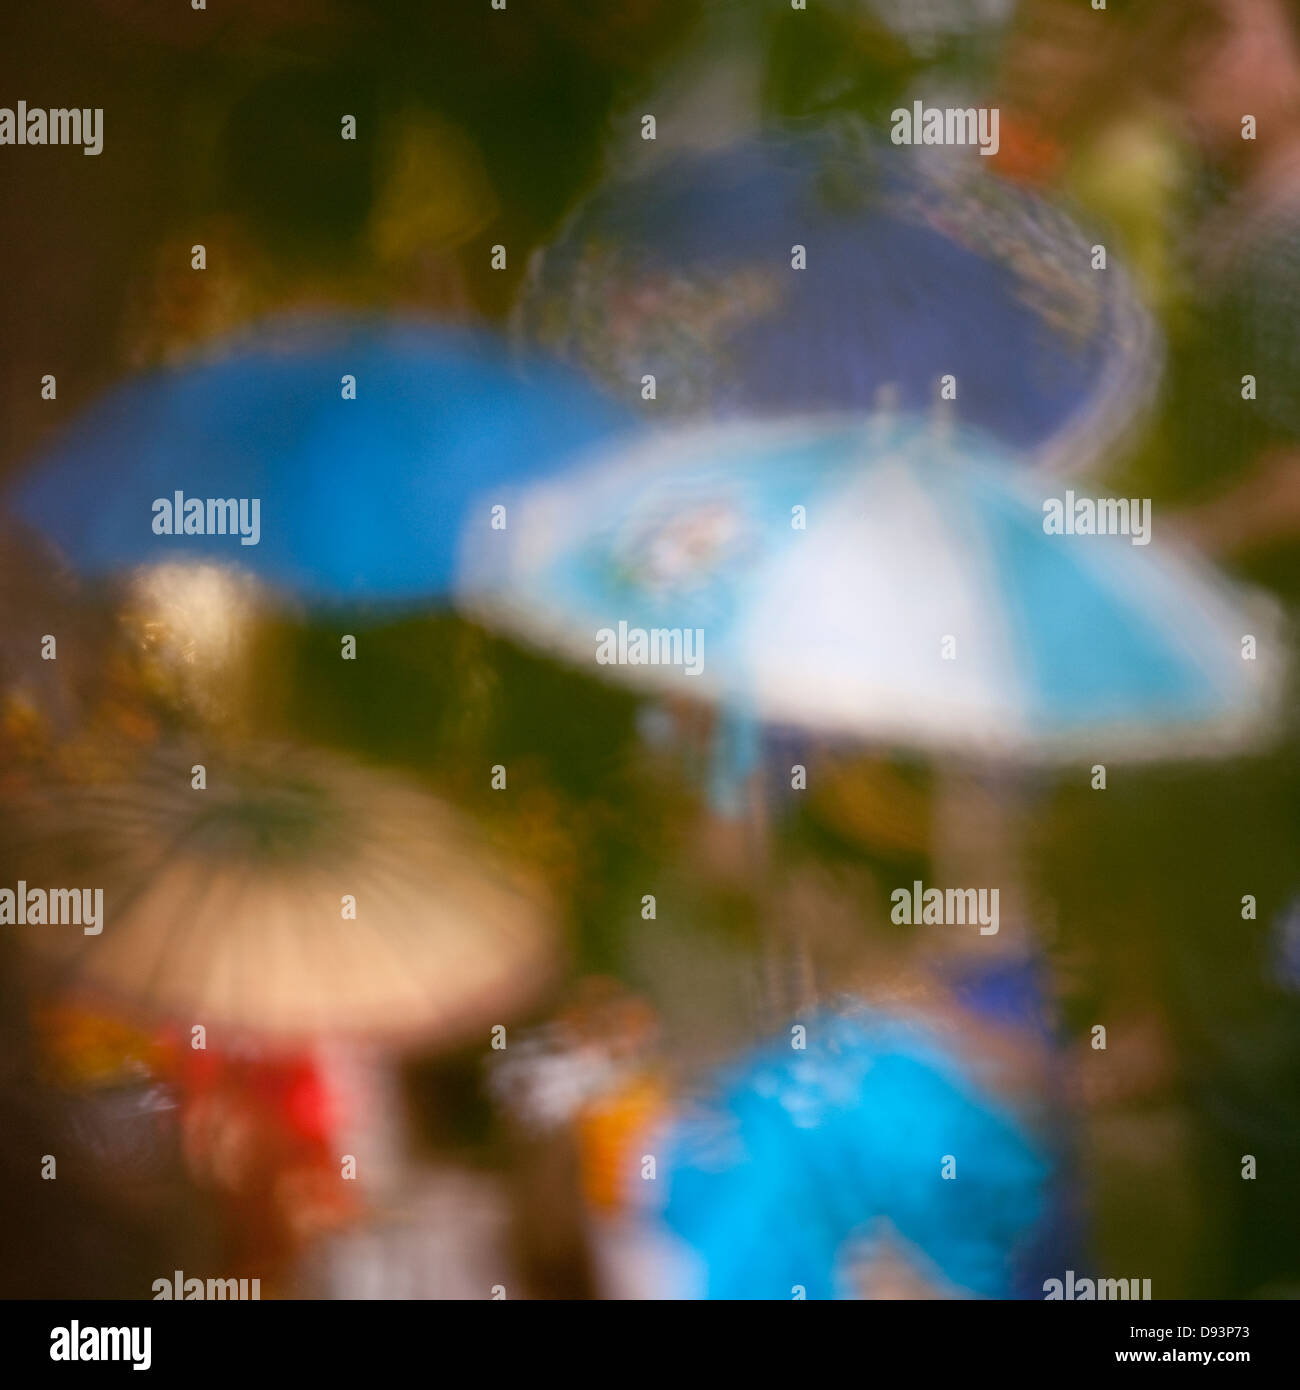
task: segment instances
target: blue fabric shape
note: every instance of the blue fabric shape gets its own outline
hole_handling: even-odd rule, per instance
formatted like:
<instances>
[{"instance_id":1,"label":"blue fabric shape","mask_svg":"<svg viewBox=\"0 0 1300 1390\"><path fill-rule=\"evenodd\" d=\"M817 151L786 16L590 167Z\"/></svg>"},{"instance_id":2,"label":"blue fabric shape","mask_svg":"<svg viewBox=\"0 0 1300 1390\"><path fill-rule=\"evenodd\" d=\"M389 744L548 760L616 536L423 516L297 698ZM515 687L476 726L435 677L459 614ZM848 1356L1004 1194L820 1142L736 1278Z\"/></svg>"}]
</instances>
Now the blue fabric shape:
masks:
<instances>
[{"instance_id":1,"label":"blue fabric shape","mask_svg":"<svg viewBox=\"0 0 1300 1390\"><path fill-rule=\"evenodd\" d=\"M308 316L271 323L226 344L218 358L129 380L86 411L13 487L8 501L16 514L54 540L77 568L97 576L141 564L194 559L240 564L272 584L315 602L367 600L400 605L440 600L450 588L467 506L487 489L541 478L590 445L628 427L629 417L565 367L540 359L517 361L491 338L407 321ZM247 546L230 535L158 535L152 530L154 499L171 499L178 490L187 498L259 498L261 541ZM356 377L356 399L342 399L343 375Z\"/></svg>"},{"instance_id":2,"label":"blue fabric shape","mask_svg":"<svg viewBox=\"0 0 1300 1390\"><path fill-rule=\"evenodd\" d=\"M669 1137L664 1166L664 1221L698 1256L706 1272L706 1297L726 1299L790 1298L799 1285L811 1299L844 1296L842 1258L851 1241L883 1219L932 1266L931 1276L969 1294L1007 1298L1014 1291L1017 1259L1042 1219L1049 1164L1042 1151L1007 1110L972 1084L920 1027L861 1011L815 1016L807 1025L807 1050L795 1051L786 1040L769 1045L723 1076L713 1096L680 1122ZM949 1153L956 1159L957 1178L943 1179L940 1165Z\"/></svg>"}]
</instances>

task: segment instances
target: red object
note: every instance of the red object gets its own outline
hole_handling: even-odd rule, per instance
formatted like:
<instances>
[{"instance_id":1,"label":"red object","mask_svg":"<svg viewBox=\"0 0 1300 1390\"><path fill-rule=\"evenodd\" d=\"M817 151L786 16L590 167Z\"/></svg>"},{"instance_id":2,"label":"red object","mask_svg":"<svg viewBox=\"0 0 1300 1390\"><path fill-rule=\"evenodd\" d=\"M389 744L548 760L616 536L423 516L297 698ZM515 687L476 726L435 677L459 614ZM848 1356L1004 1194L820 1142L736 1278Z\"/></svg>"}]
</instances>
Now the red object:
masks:
<instances>
[{"instance_id":1,"label":"red object","mask_svg":"<svg viewBox=\"0 0 1300 1390\"><path fill-rule=\"evenodd\" d=\"M348 1212L352 1206L332 1142L334 1108L322 1076L311 1056L247 1057L184 1049L176 1054L187 1155L197 1180L216 1193L226 1212L226 1232L232 1271L268 1278L296 1249L305 1228ZM310 1193L312 1209L309 1213L294 1207Z\"/></svg>"},{"instance_id":2,"label":"red object","mask_svg":"<svg viewBox=\"0 0 1300 1390\"><path fill-rule=\"evenodd\" d=\"M1065 157L1065 150L1059 141L1035 128L1030 121L1007 116L1004 111L1000 126L1000 144L998 152L993 158L994 167L1000 175L1016 182L1036 187L1053 184L1061 174Z\"/></svg>"}]
</instances>

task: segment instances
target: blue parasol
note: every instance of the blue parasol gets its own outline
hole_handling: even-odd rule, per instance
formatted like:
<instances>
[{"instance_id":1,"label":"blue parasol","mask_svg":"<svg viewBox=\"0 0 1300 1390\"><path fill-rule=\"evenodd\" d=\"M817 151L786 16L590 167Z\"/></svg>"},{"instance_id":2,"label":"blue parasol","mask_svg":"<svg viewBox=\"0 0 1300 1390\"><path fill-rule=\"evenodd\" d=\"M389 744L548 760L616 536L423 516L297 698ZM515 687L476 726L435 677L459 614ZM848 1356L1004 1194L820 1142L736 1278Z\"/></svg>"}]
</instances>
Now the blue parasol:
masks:
<instances>
[{"instance_id":1,"label":"blue parasol","mask_svg":"<svg viewBox=\"0 0 1300 1390\"><path fill-rule=\"evenodd\" d=\"M509 531L492 532L477 514L463 541L462 601L490 622L641 688L706 700L738 719L897 746L1040 759L1208 753L1253 742L1267 731L1280 694L1283 652L1274 607L1160 541L1158 520L1140 536L1141 506L1129 512L1129 534L1057 534L1048 506L1079 506L1063 483L1009 466L1007 450L973 431L937 430L927 421L881 417L869 422L824 419L683 429L615 449L513 498ZM1253 660L1243 660L1246 635L1258 646Z\"/></svg>"},{"instance_id":2,"label":"blue parasol","mask_svg":"<svg viewBox=\"0 0 1300 1390\"><path fill-rule=\"evenodd\" d=\"M451 580L456 543L470 497L501 483L534 480L580 449L626 425L626 415L562 366L536 358L518 363L489 338L415 323L307 315L279 321L225 342L200 362L127 381L81 415L10 491L13 512L52 539L85 574L103 575L139 565L195 560L241 566L275 587L316 602L357 599L401 603L440 598ZM201 503L203 532L160 534L155 523L182 529L193 498ZM208 499L250 503L241 513L208 508ZM355 399L345 398L345 376L355 378Z\"/></svg>"},{"instance_id":3,"label":"blue parasol","mask_svg":"<svg viewBox=\"0 0 1300 1390\"><path fill-rule=\"evenodd\" d=\"M1153 327L1118 266L1094 269L1092 243L1065 214L1034 195L981 170L981 160L937 163L909 148L854 146L829 133L750 141L718 154L688 157L641 176L602 185L536 263L518 317L520 332L590 370L627 399L640 399L644 376L655 376L654 410L675 417L869 409L886 390L906 409L925 409L938 395L942 376L955 377L959 417L1052 465L1092 462L1148 399L1160 355ZM805 248L806 268L792 269L793 247Z\"/></svg>"},{"instance_id":4,"label":"blue parasol","mask_svg":"<svg viewBox=\"0 0 1300 1390\"><path fill-rule=\"evenodd\" d=\"M859 1241L889 1239L904 1246L933 1288L954 1294L1010 1297L1045 1210L1050 1161L1016 1118L977 1087L934 1036L915 1023L860 1008L816 1014L806 1025L806 1047L797 1051L788 1040L769 1043L735 1065L663 1137L653 1214L696 1255L698 1275L683 1277L675 1296L789 1300L800 1287L808 1298L852 1297L852 1258Z\"/></svg>"}]
</instances>

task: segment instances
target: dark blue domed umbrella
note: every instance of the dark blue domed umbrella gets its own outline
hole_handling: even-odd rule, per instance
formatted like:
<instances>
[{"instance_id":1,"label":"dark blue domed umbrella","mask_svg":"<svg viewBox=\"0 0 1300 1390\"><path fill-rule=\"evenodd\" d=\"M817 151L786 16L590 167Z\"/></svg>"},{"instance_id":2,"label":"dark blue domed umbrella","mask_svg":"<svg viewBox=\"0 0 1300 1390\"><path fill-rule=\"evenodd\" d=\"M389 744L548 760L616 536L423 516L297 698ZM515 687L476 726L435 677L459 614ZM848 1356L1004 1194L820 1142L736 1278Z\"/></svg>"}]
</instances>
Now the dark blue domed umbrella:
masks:
<instances>
[{"instance_id":1,"label":"dark blue domed umbrella","mask_svg":"<svg viewBox=\"0 0 1300 1390\"><path fill-rule=\"evenodd\" d=\"M265 582L309 601L370 600L392 604L436 600L446 592L468 501L499 484L537 479L584 447L624 427L628 417L564 366L538 359L520 362L487 337L402 321L306 316L278 321L230 340L199 362L142 376L116 388L79 417L9 492L11 510L55 542L81 572L98 576L142 565L198 561L239 566Z\"/></svg>"},{"instance_id":2,"label":"dark blue domed umbrella","mask_svg":"<svg viewBox=\"0 0 1300 1390\"><path fill-rule=\"evenodd\" d=\"M655 410L679 417L867 409L884 393L905 409L924 409L937 398L943 376L956 377L958 416L1045 462L1078 466L1093 459L1133 417L1149 393L1160 354L1152 327L1117 265L1094 270L1092 243L1062 211L986 172L976 150L936 164L929 149L855 144L823 133L748 142L720 154L689 157L638 178L612 181L598 190L535 264L518 319L519 332L591 370L628 399L640 400L645 375L655 376ZM805 248L806 269L792 268L794 246Z\"/></svg>"}]
</instances>

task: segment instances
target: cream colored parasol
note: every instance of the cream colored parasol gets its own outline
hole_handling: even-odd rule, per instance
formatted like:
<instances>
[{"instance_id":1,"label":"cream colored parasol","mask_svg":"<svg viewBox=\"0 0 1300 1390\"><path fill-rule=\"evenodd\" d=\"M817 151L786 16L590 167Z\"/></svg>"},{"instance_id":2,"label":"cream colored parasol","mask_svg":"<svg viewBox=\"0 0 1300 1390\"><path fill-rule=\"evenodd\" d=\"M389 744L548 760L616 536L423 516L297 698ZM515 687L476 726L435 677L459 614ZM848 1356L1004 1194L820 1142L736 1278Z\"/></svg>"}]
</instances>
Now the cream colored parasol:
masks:
<instances>
[{"instance_id":1,"label":"cream colored parasol","mask_svg":"<svg viewBox=\"0 0 1300 1390\"><path fill-rule=\"evenodd\" d=\"M9 874L41 888L103 888L102 931L91 936L75 925L11 925L68 986L114 996L147 1016L250 1034L308 1038L329 1035L445 1040L504 1021L545 986L556 960L556 940L539 892L512 877L485 842L448 808L416 787L331 754L283 746L238 751L173 746L156 752L142 771L115 785L67 785L37 795L17 812ZM207 788L193 789L191 768L204 763Z\"/></svg>"}]
</instances>

